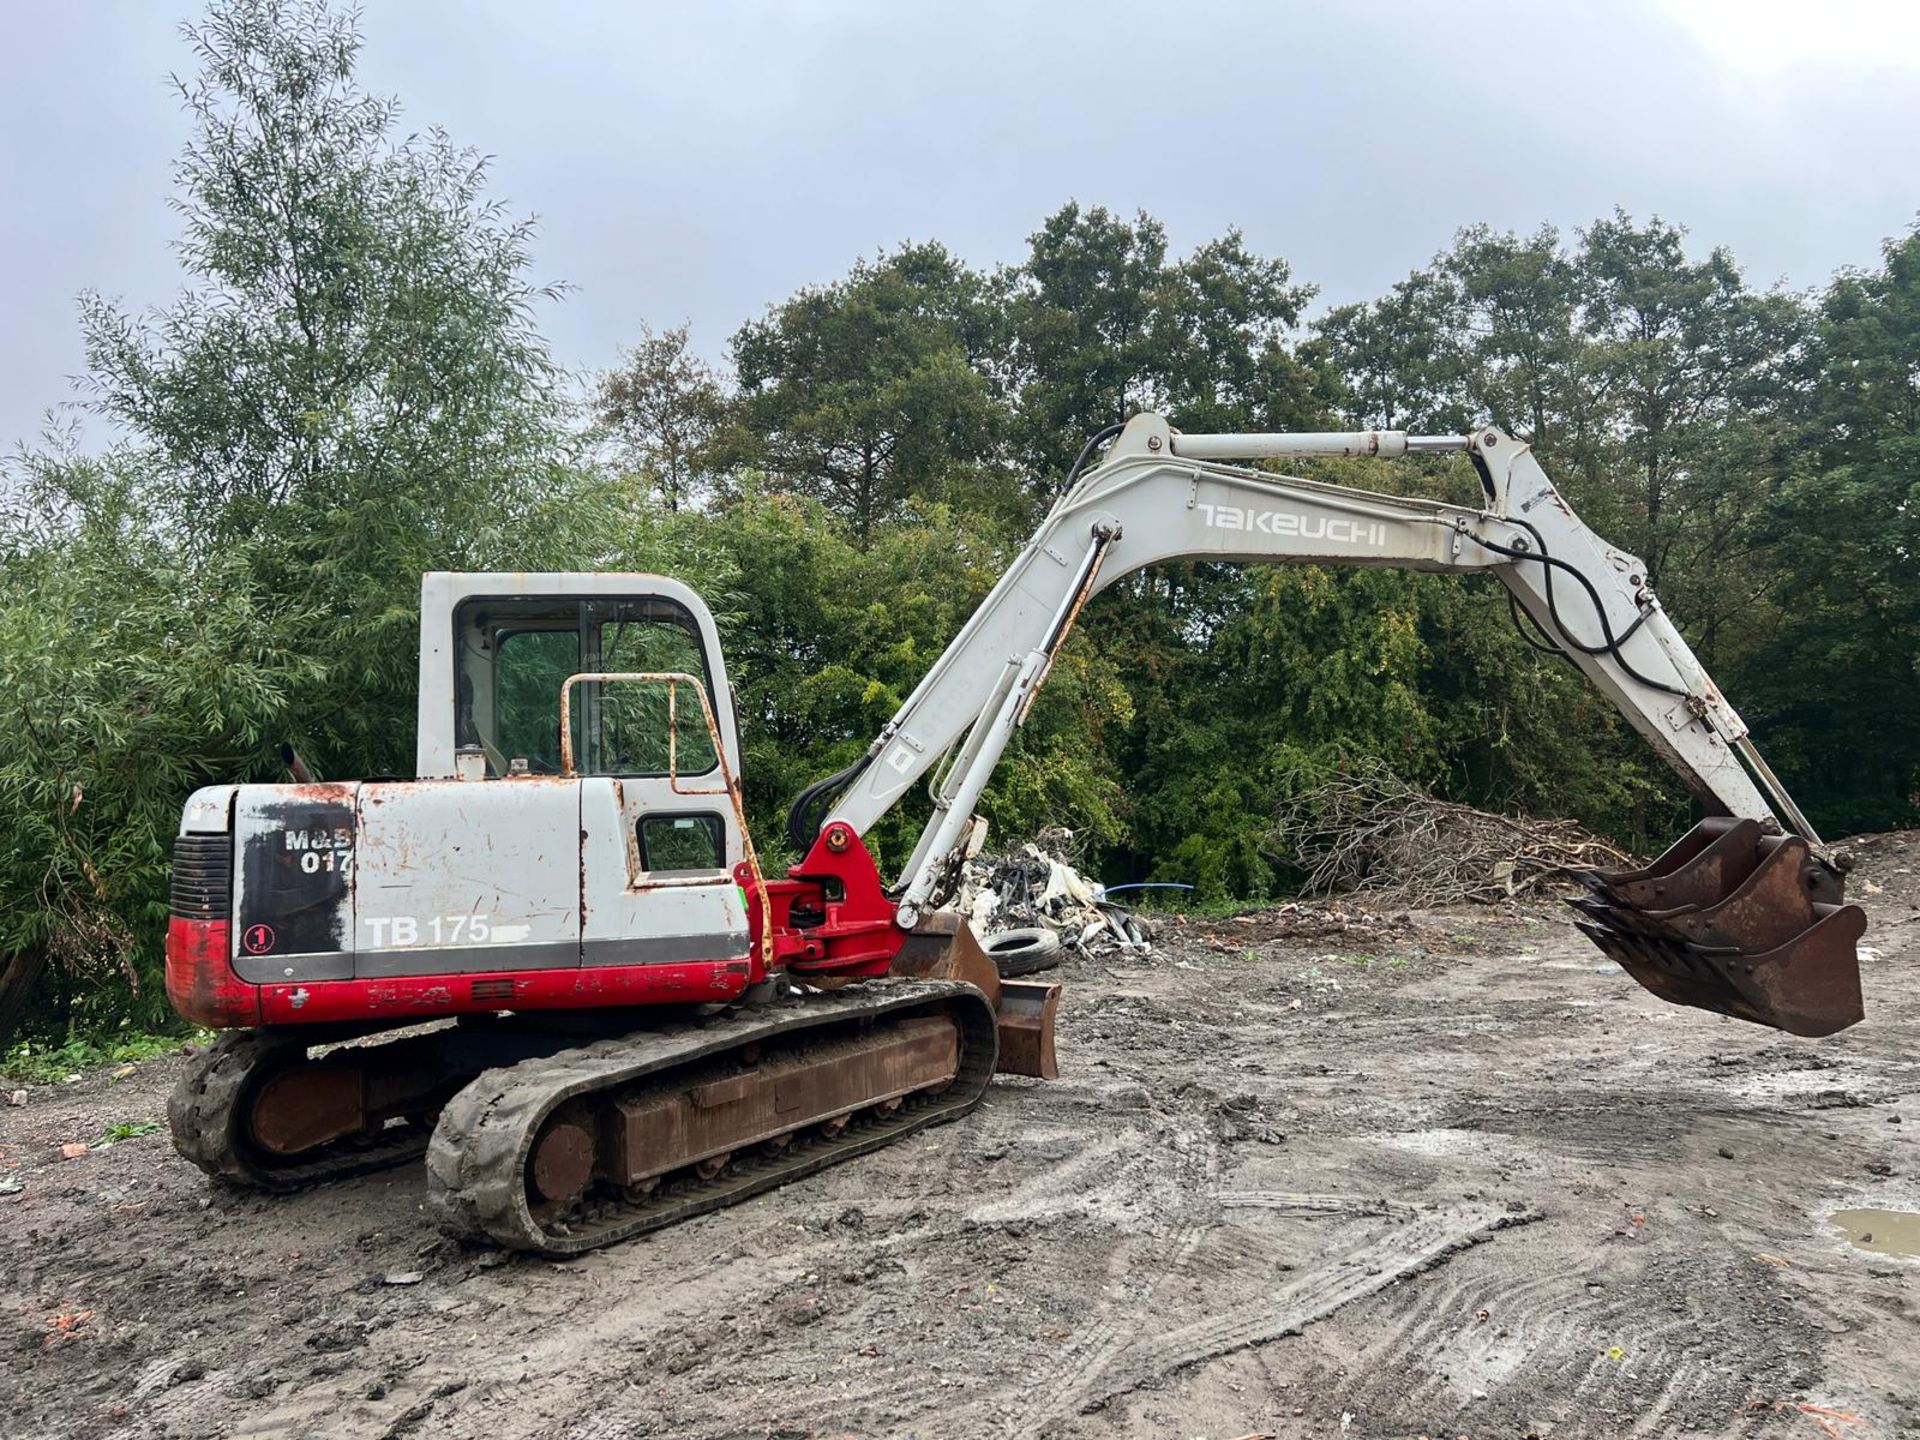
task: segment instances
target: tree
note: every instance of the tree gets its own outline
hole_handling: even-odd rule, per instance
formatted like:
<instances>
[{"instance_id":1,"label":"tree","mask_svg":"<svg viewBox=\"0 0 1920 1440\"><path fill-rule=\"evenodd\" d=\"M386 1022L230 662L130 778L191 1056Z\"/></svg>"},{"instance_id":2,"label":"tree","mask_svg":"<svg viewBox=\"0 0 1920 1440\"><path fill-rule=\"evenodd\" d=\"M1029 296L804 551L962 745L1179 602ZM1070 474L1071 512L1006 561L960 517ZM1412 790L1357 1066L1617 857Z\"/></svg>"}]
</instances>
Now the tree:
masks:
<instances>
[{"instance_id":1,"label":"tree","mask_svg":"<svg viewBox=\"0 0 1920 1440\"><path fill-rule=\"evenodd\" d=\"M19 502L0 519L0 672L18 739L0 759L8 825L0 874L0 956L13 974L125 944L135 973L152 974L164 905L165 857L186 789L213 781L282 778L277 745L292 739L322 774L388 774L410 766L418 580L422 570L580 568L618 556L625 535L611 486L574 465L566 413L531 307L552 292L525 279L530 231L485 197L485 164L440 135L400 137L395 104L357 88L357 20L317 0L222 0L185 33L199 73L178 87L194 132L175 170L189 290L168 310L136 317L91 294L81 304L91 403L126 439L99 461L55 450L16 458L5 485Z\"/></svg>"},{"instance_id":2,"label":"tree","mask_svg":"<svg viewBox=\"0 0 1920 1440\"><path fill-rule=\"evenodd\" d=\"M1591 438L1592 409L1586 387L1579 330L1583 277L1561 246L1558 232L1548 225L1525 237L1480 226L1463 230L1435 266L1451 282L1460 304L1465 368L1457 398L1472 421L1483 414L1508 429L1525 433L1537 449L1549 456Z\"/></svg>"},{"instance_id":3,"label":"tree","mask_svg":"<svg viewBox=\"0 0 1920 1440\"><path fill-rule=\"evenodd\" d=\"M284 730L289 699L324 668L287 642L316 616L290 611L251 574L244 552L186 559L170 529L174 516L151 508L137 457L122 453L100 463L69 455L18 462L0 531L0 702L12 740L0 765L0 1041L12 1032L49 965L89 991L89 1012L109 1024L120 1004L150 1023L164 1019L164 1002L152 985L133 997L165 925L170 840L185 794L220 777L260 772Z\"/></svg>"},{"instance_id":4,"label":"tree","mask_svg":"<svg viewBox=\"0 0 1920 1440\"><path fill-rule=\"evenodd\" d=\"M81 306L93 406L134 438L159 482L154 504L179 507L181 542L191 556L244 546L266 590L323 619L303 648L326 659L326 676L296 698L303 749L325 769L395 770L408 763L416 585L421 571L565 556L604 498L576 473L557 375L532 321L534 305L557 294L526 279L531 229L485 195L486 163L435 130L422 139L399 133L397 103L359 90L354 71L360 44L356 18L319 0L225 0L185 31L200 72L178 88L195 130L176 168L182 261L196 283L168 311L133 317L93 294Z\"/></svg>"},{"instance_id":5,"label":"tree","mask_svg":"<svg viewBox=\"0 0 1920 1440\"><path fill-rule=\"evenodd\" d=\"M656 333L643 322L639 340L624 356L621 365L600 378L596 394L599 419L611 429L619 449L619 460L628 470L644 479L650 492L671 512L700 497L707 448L726 413L727 395L714 369L690 351L688 324Z\"/></svg>"},{"instance_id":6,"label":"tree","mask_svg":"<svg viewBox=\"0 0 1920 1440\"><path fill-rule=\"evenodd\" d=\"M782 852L786 806L801 787L858 759L997 580L1025 536L998 534L978 516L931 505L876 532L865 550L811 498L750 491L736 500L718 534L743 588L726 629L730 662L740 690L746 796L765 858ZM1105 844L1123 839L1119 783L1103 738L1127 719L1128 701L1112 662L1077 650L1062 659L996 774L984 808L999 833L1018 837L1067 815ZM866 836L883 868L903 863L928 806L916 794Z\"/></svg>"},{"instance_id":7,"label":"tree","mask_svg":"<svg viewBox=\"0 0 1920 1440\"><path fill-rule=\"evenodd\" d=\"M1920 817L1920 627L1920 326L1920 226L1885 245L1880 269L1842 273L1822 298L1806 368L1814 379L1806 413L1805 443L1757 527L1776 576L1778 623L1741 668L1742 694L1767 738L1778 738L1777 762L1789 780L1805 788L1811 819L1845 831L1913 826Z\"/></svg>"},{"instance_id":8,"label":"tree","mask_svg":"<svg viewBox=\"0 0 1920 1440\"><path fill-rule=\"evenodd\" d=\"M1732 479L1710 464L1723 426L1750 419L1780 394L1783 369L1792 352L1794 308L1748 292L1731 255L1719 248L1697 263L1686 259L1682 231L1655 218L1642 228L1620 212L1583 230L1578 266L1584 285L1585 328L1592 379L1613 419L1619 457L1636 475L1638 493L1628 517L1640 533L1625 538L1641 552L1651 581L1661 581L1673 553L1684 553L1687 526Z\"/></svg>"},{"instance_id":9,"label":"tree","mask_svg":"<svg viewBox=\"0 0 1920 1440\"><path fill-rule=\"evenodd\" d=\"M1315 352L1344 378L1344 391L1340 407L1352 423L1369 428L1445 431L1471 422L1463 398L1465 375L1463 300L1459 288L1441 271L1424 269L1395 284L1389 294L1377 300L1336 307L1315 322Z\"/></svg>"},{"instance_id":10,"label":"tree","mask_svg":"<svg viewBox=\"0 0 1920 1440\"><path fill-rule=\"evenodd\" d=\"M735 426L722 452L734 463L765 470L779 487L817 499L850 524L861 547L871 544L877 525L899 514L911 496L938 500L990 467L997 449L1000 414L993 385L982 365L993 313L989 283L937 244L909 245L873 262L859 261L844 280L804 291L735 334L732 353L741 391Z\"/></svg>"},{"instance_id":11,"label":"tree","mask_svg":"<svg viewBox=\"0 0 1920 1440\"><path fill-rule=\"evenodd\" d=\"M1294 284L1286 261L1253 255L1237 230L1203 246L1182 261L1169 263L1164 227L1144 211L1129 222L1099 206L1087 211L1070 201L1029 238L1029 257L1013 275L1008 313L1018 452L1036 486L1050 491L1087 437L1100 428L1144 409L1163 410L1185 428L1204 430L1300 410L1314 388L1310 371L1297 363L1283 341L1314 291Z\"/></svg>"}]
</instances>

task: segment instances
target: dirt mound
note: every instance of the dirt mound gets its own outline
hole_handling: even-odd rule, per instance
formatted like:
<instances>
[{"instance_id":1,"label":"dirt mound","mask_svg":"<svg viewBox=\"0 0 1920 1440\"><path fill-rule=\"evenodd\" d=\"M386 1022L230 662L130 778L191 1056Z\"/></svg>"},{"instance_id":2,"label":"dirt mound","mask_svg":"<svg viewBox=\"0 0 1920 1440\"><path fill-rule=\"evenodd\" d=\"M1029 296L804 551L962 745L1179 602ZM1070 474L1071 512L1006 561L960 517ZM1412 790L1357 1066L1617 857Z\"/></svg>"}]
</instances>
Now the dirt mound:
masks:
<instances>
[{"instance_id":1,"label":"dirt mound","mask_svg":"<svg viewBox=\"0 0 1920 1440\"><path fill-rule=\"evenodd\" d=\"M460 1248L438 1238L421 1211L422 1176L406 1169L280 1200L219 1193L138 1123L161 1115L177 1061L40 1089L1 1113L0 1240L0 1433L24 1437L255 1435L520 1437L1165 1436L1880 1436L1920 1424L1920 1261L1853 1248L1827 1217L1840 1209L1920 1210L1920 1065L1910 1039L1920 1014L1920 836L1863 838L1852 888L1870 911L1867 1022L1828 1041L1804 1041L1655 1001L1585 944L1553 905L1393 912L1321 903L1159 926L1154 954L1065 959L1060 1083L1001 1080L972 1119L652 1239L559 1265Z\"/></svg>"}]
</instances>

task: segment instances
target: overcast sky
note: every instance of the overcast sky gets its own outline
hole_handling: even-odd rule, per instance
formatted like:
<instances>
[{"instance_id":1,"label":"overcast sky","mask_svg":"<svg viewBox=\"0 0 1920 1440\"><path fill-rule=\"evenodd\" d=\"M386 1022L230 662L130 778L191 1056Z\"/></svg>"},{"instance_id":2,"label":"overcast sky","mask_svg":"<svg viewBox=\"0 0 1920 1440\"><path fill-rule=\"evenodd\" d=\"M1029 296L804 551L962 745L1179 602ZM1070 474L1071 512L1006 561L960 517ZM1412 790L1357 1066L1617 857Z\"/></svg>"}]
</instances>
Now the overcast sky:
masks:
<instances>
[{"instance_id":1,"label":"overcast sky","mask_svg":"<svg viewBox=\"0 0 1920 1440\"><path fill-rule=\"evenodd\" d=\"M1183 251L1234 225L1335 302L1375 295L1479 220L1504 228L1581 225L1617 205L1687 224L1698 248L1727 244L1756 284L1814 285L1845 265L1865 265L1920 212L1920 6L1909 0L1463 0L1324 0L1320 3L818 0L799 4L369 0L361 75L370 87L401 96L410 126L435 125L494 156L494 191L540 221L536 276L576 287L542 319L561 364L604 367L640 324L692 321L697 348L718 359L734 327L803 284L835 278L855 258L909 239L940 239L979 266L1021 257L1026 236L1067 198L1160 216ZM89 286L144 307L176 292L169 169L186 129L165 77L190 63L176 31L180 0L1 0L9 61L0 110L0 450L34 433L81 367L74 298Z\"/></svg>"}]
</instances>

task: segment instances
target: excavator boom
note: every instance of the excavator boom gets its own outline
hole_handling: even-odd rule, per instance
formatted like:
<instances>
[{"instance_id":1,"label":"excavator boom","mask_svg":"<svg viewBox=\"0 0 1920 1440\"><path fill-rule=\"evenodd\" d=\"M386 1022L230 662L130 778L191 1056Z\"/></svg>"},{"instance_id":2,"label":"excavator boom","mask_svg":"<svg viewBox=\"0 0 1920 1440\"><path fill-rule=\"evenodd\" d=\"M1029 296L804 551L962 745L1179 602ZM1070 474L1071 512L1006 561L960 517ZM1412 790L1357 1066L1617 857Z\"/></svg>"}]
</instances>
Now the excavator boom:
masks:
<instances>
[{"instance_id":1,"label":"excavator boom","mask_svg":"<svg viewBox=\"0 0 1920 1440\"><path fill-rule=\"evenodd\" d=\"M949 893L981 793L1088 598L1145 566L1181 560L1383 566L1430 571L1491 571L1509 591L1516 621L1581 671L1684 780L1710 813L1752 825L1688 838L1653 867L1663 878L1649 891L1620 875L1591 875L1581 925L1605 950L1659 996L1808 1034L1829 1033L1862 1017L1853 941L1865 922L1857 908L1840 906L1840 879L1817 835L1752 745L1745 724L1710 679L1651 588L1642 561L1607 544L1580 520L1523 443L1491 426L1468 436L1411 436L1398 432L1218 435L1178 433L1161 417L1144 413L1126 424L1104 461L1064 492L1030 542L851 772L842 772L819 824L833 835L862 834L938 765L933 814L894 887L897 924L910 930ZM1446 451L1470 457L1485 501L1475 508L1282 476L1234 462L1318 456L1400 456ZM816 786L796 813L801 839L824 797ZM1737 865L1720 864L1728 848L1742 849Z\"/></svg>"}]
</instances>

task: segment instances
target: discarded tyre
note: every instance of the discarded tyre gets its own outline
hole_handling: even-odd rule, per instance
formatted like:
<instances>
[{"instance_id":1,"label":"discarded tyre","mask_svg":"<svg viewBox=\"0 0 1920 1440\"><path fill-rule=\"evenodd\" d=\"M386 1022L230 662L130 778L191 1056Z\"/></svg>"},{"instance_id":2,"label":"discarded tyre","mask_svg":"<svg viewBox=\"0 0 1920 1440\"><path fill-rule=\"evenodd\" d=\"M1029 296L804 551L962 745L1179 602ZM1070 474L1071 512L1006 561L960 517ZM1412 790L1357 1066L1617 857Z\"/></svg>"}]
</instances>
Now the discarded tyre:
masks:
<instances>
[{"instance_id":1,"label":"discarded tyre","mask_svg":"<svg viewBox=\"0 0 1920 1440\"><path fill-rule=\"evenodd\" d=\"M1004 978L1030 974L1057 966L1061 957L1062 945L1058 935L1046 928L1032 927L999 932L989 936L982 942L983 948L993 960L1000 975Z\"/></svg>"}]
</instances>

